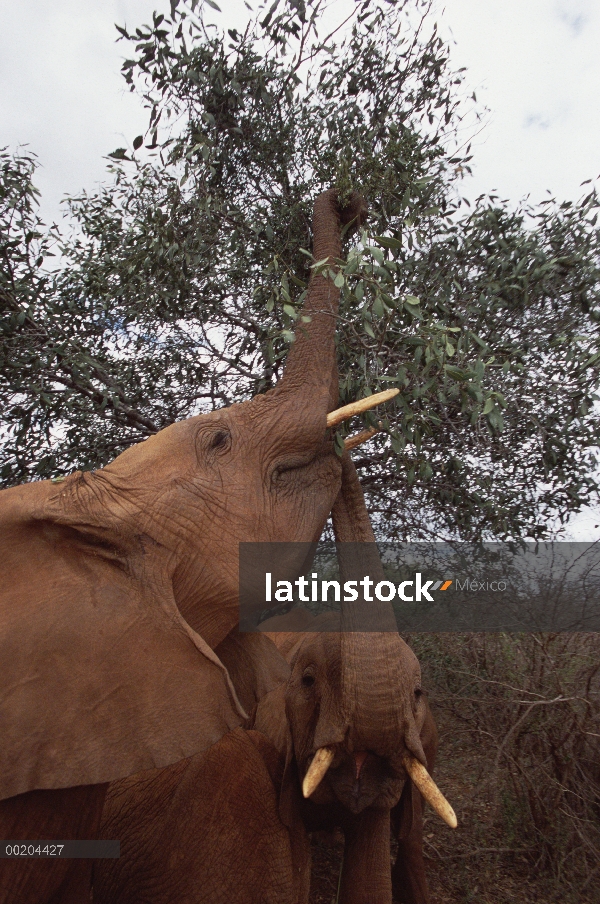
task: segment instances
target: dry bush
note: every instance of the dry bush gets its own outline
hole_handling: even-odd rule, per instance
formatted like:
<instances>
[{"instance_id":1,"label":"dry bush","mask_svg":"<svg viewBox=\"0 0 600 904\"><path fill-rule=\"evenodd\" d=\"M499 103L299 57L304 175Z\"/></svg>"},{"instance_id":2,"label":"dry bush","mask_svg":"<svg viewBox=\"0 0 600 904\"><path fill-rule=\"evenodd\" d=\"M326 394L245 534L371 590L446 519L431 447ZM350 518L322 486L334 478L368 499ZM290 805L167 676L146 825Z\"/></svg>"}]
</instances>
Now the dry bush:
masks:
<instances>
[{"instance_id":1,"label":"dry bush","mask_svg":"<svg viewBox=\"0 0 600 904\"><path fill-rule=\"evenodd\" d=\"M477 795L486 797L490 832L501 850L526 853L532 866L544 873L552 886L575 901L600 900L600 634L454 634L414 635L408 639L423 663L426 681L452 732L468 734L478 758L484 785L478 784Z\"/></svg>"}]
</instances>

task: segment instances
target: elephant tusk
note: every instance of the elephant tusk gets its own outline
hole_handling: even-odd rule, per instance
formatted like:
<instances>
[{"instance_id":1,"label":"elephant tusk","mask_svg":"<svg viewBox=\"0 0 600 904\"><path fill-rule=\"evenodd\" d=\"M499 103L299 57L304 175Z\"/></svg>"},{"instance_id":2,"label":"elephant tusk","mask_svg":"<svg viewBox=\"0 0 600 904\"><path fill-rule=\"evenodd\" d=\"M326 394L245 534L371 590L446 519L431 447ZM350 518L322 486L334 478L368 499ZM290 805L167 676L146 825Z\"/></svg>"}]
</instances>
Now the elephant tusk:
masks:
<instances>
[{"instance_id":1,"label":"elephant tusk","mask_svg":"<svg viewBox=\"0 0 600 904\"><path fill-rule=\"evenodd\" d=\"M400 389L390 389L362 399L342 407L331 412L327 415L327 427L332 427L337 425L341 422L373 408L389 400L399 394Z\"/></svg>"},{"instance_id":2,"label":"elephant tusk","mask_svg":"<svg viewBox=\"0 0 600 904\"><path fill-rule=\"evenodd\" d=\"M412 780L424 798L432 807L435 811L451 828L457 828L457 819L453 809L441 792L425 768L416 758L406 755L403 760L404 767Z\"/></svg>"},{"instance_id":3,"label":"elephant tusk","mask_svg":"<svg viewBox=\"0 0 600 904\"><path fill-rule=\"evenodd\" d=\"M370 439L373 436L379 433L381 429L373 427L345 439L344 444L345 450L348 451L356 447Z\"/></svg>"},{"instance_id":4,"label":"elephant tusk","mask_svg":"<svg viewBox=\"0 0 600 904\"><path fill-rule=\"evenodd\" d=\"M329 747L323 747L318 749L303 780L302 787L303 795L306 799L312 795L324 777L333 759L335 754L333 749Z\"/></svg>"}]
</instances>

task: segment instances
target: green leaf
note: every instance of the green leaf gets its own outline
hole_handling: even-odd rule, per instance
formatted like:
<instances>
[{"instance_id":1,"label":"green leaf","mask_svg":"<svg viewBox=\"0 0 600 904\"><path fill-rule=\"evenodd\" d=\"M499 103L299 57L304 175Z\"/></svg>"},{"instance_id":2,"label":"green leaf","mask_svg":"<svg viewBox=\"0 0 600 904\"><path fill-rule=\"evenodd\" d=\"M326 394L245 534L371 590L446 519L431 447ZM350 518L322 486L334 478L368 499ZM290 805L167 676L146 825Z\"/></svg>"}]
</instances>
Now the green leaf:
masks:
<instances>
[{"instance_id":1,"label":"green leaf","mask_svg":"<svg viewBox=\"0 0 600 904\"><path fill-rule=\"evenodd\" d=\"M419 306L410 303L405 301L404 305L404 309L411 314L412 317L416 319L420 319L421 315L421 311Z\"/></svg>"},{"instance_id":2,"label":"green leaf","mask_svg":"<svg viewBox=\"0 0 600 904\"><path fill-rule=\"evenodd\" d=\"M374 236L374 241L383 247L394 250L401 249L402 247L402 242L399 240L394 238L382 236Z\"/></svg>"},{"instance_id":3,"label":"green leaf","mask_svg":"<svg viewBox=\"0 0 600 904\"><path fill-rule=\"evenodd\" d=\"M114 159L119 160L125 160L129 161L132 159L128 156L126 148L118 148L114 151L109 153L108 156Z\"/></svg>"},{"instance_id":4,"label":"green leaf","mask_svg":"<svg viewBox=\"0 0 600 904\"><path fill-rule=\"evenodd\" d=\"M402 452L406 446L406 439L401 435L397 435L393 434L391 438L391 443L393 451L398 454Z\"/></svg>"},{"instance_id":5,"label":"green leaf","mask_svg":"<svg viewBox=\"0 0 600 904\"><path fill-rule=\"evenodd\" d=\"M587 369L595 364L600 361L600 352L599 352L592 355L583 365L583 369Z\"/></svg>"},{"instance_id":6,"label":"green leaf","mask_svg":"<svg viewBox=\"0 0 600 904\"><path fill-rule=\"evenodd\" d=\"M497 433L502 432L504 424L503 418L498 408L494 408L488 416L488 421L492 427Z\"/></svg>"},{"instance_id":7,"label":"green leaf","mask_svg":"<svg viewBox=\"0 0 600 904\"><path fill-rule=\"evenodd\" d=\"M138 135L133 141L133 146L134 150L138 149L142 146L143 142L143 137L142 135Z\"/></svg>"},{"instance_id":8,"label":"green leaf","mask_svg":"<svg viewBox=\"0 0 600 904\"><path fill-rule=\"evenodd\" d=\"M221 12L221 9L214 0L205 0L205 1L210 7L219 12Z\"/></svg>"},{"instance_id":9,"label":"green leaf","mask_svg":"<svg viewBox=\"0 0 600 904\"><path fill-rule=\"evenodd\" d=\"M377 262L377 263L382 264L384 260L384 256L382 251L378 248L374 246L368 245L367 249L373 257Z\"/></svg>"},{"instance_id":10,"label":"green leaf","mask_svg":"<svg viewBox=\"0 0 600 904\"><path fill-rule=\"evenodd\" d=\"M382 301L380 297L376 297L375 301L373 302L372 311L374 316L378 319L382 319L385 313Z\"/></svg>"},{"instance_id":11,"label":"green leaf","mask_svg":"<svg viewBox=\"0 0 600 904\"><path fill-rule=\"evenodd\" d=\"M447 375L451 377L456 380L463 381L468 378L466 374L462 369L448 365L444 365L444 369Z\"/></svg>"},{"instance_id":12,"label":"green leaf","mask_svg":"<svg viewBox=\"0 0 600 904\"><path fill-rule=\"evenodd\" d=\"M483 409L483 415L488 415L494 408L494 402L492 398L488 397L485 403L485 405Z\"/></svg>"},{"instance_id":13,"label":"green leaf","mask_svg":"<svg viewBox=\"0 0 600 904\"><path fill-rule=\"evenodd\" d=\"M334 439L334 449L337 456L341 458L345 452L345 446L344 437L336 432Z\"/></svg>"}]
</instances>

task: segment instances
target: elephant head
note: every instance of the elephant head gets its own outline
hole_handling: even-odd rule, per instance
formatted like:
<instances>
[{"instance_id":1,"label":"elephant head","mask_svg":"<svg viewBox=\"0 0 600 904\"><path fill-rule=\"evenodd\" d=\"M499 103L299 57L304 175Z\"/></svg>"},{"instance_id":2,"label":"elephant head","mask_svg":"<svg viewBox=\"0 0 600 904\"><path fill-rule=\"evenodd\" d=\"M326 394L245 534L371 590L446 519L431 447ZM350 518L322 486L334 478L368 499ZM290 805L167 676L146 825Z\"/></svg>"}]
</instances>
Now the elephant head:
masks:
<instances>
[{"instance_id":1,"label":"elephant head","mask_svg":"<svg viewBox=\"0 0 600 904\"><path fill-rule=\"evenodd\" d=\"M41 482L3 491L0 495L0 536L3 584L0 611L0 653L5 681L1 703L3 743L0 753L0 799L27 791L106 782L148 767L163 766L208 747L245 716L227 672L214 650L238 622L238 543L245 541L316 541L339 492L342 467L327 429L327 414L336 404L338 391L334 339L339 293L331 278L316 274L311 280L303 313L281 382L272 390L245 403L176 423L126 451L101 471L73 474L60 483ZM342 227L361 221L366 209L357 195L342 209L333 189L317 197L314 213L314 255L317 260L340 258Z\"/></svg>"},{"instance_id":2,"label":"elephant head","mask_svg":"<svg viewBox=\"0 0 600 904\"><path fill-rule=\"evenodd\" d=\"M351 741L361 727L358 714L351 732L346 729L343 722L342 653L341 636L321 617L305 621L301 632L269 633L290 662L291 672L286 684L273 690L258 702L251 725L273 743L284 761L278 794L280 819L289 829L292 862L302 864L302 826L309 831L342 827L345 838L339 897L340 904L392 904L392 894L404 904L430 904L423 850L422 794L451 825L453 812L425 770L426 784L418 774L416 784L413 777L414 758L407 759L405 744L399 738L397 750L388 751L381 746L381 739L370 729L369 749L358 750ZM419 732L419 745L429 770L433 770L437 748L437 732L425 694L421 694L415 702L413 721ZM395 864L391 866L390 833L396 837L398 846ZM371 664L370 672L373 676L380 664L378 659ZM321 752L331 752L332 756L319 763ZM412 675L417 682L419 669L415 664ZM389 713L379 712L381 722L389 718Z\"/></svg>"}]
</instances>

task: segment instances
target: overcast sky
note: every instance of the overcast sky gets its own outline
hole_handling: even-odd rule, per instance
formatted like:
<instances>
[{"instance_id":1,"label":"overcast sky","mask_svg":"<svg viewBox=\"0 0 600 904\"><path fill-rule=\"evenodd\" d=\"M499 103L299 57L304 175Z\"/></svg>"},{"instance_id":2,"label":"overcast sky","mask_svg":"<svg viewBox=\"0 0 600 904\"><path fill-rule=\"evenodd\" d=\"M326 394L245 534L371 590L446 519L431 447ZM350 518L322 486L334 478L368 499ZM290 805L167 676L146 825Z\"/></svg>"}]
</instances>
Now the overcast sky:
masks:
<instances>
[{"instance_id":1,"label":"overcast sky","mask_svg":"<svg viewBox=\"0 0 600 904\"><path fill-rule=\"evenodd\" d=\"M467 196L494 190L515 201L530 193L533 201L542 199L547 188L562 200L579 197L581 181L599 176L600 118L600 3L589 0L438 0L438 17L444 34L453 36L452 57L457 67L465 65L469 84L490 110L485 126L474 142L474 178L463 183ZM167 0L0 0L0 146L26 143L39 156L41 165L37 180L43 196L43 214L48 218L60 217L59 203L64 194L91 187L105 176L104 156L116 147L128 144L144 129L148 119L138 99L127 91L119 70L127 44L115 42L114 22L134 26L150 20L153 9L168 12ZM244 10L241 0L221 0L223 24L239 26Z\"/></svg>"},{"instance_id":2,"label":"overcast sky","mask_svg":"<svg viewBox=\"0 0 600 904\"><path fill-rule=\"evenodd\" d=\"M542 200L547 189L560 199L576 199L583 193L580 183L600 175L600 2L591 0L438 0L437 11L442 33L452 38L452 59L456 67L466 66L468 84L490 110L483 129L473 142L474 177L463 182L464 193L471 197L494 190L515 202L529 193L533 202ZM115 42L114 22L131 27L150 21L152 11L169 12L167 0L0 0L0 146L26 144L37 154L41 165L35 181L42 192L42 213L47 222L61 218L60 199L66 194L91 189L104 178L106 163L103 157L117 147L130 145L134 137L144 131L148 118L138 99L127 91L119 71L127 45ZM217 0L224 13L216 19L239 28L244 9L241 0Z\"/></svg>"}]
</instances>

